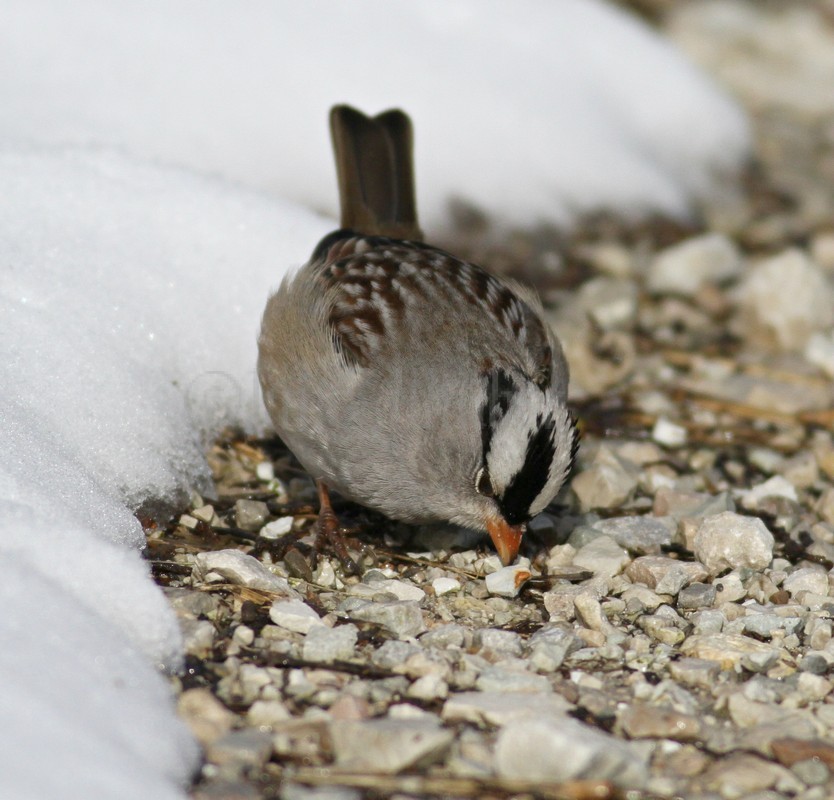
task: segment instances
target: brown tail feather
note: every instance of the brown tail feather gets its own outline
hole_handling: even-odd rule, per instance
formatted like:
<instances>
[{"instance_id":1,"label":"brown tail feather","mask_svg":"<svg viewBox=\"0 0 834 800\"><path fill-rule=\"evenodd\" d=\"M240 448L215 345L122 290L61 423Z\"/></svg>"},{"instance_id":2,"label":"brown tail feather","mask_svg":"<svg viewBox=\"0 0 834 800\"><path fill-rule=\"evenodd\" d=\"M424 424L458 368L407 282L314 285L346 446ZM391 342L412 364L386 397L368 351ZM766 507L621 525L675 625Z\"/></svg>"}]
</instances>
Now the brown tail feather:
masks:
<instances>
[{"instance_id":1,"label":"brown tail feather","mask_svg":"<svg viewBox=\"0 0 834 800\"><path fill-rule=\"evenodd\" d=\"M338 177L341 211L341 226L369 235L382 235L402 239L421 240L422 236L417 219L412 155L413 137L411 121L401 110L390 110L371 118L346 104L331 108L330 121Z\"/></svg>"}]
</instances>

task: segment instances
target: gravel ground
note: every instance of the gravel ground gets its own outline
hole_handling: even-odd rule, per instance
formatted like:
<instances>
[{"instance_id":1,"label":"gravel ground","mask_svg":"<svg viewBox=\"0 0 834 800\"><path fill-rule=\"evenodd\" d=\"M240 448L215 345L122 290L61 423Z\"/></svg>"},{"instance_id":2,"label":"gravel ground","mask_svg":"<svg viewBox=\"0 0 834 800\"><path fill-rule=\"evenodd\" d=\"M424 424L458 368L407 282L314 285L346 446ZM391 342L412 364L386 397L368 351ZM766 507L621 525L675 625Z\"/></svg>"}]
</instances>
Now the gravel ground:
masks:
<instances>
[{"instance_id":1,"label":"gravel ground","mask_svg":"<svg viewBox=\"0 0 834 800\"><path fill-rule=\"evenodd\" d=\"M205 749L205 764L193 788L194 798L535 797L829 798L834 792L834 435L834 6L830 3L642 2L638 5L707 68L733 87L753 115L757 147L744 187L709 200L690 227L659 220L633 226L601 214L568 238L546 228L492 239L476 213L461 212L461 234L449 247L538 284L565 345L575 380L574 404L584 434L576 472L556 504L531 525L519 564L503 569L487 542L455 530L409 530L347 503L336 509L354 536L361 575L348 575L334 559L314 556L308 531L316 512L313 485L278 441L249 441L230 432L210 450L218 497L199 498L165 529L148 522L148 557L183 625L189 669L174 681L181 713Z\"/></svg>"}]
</instances>

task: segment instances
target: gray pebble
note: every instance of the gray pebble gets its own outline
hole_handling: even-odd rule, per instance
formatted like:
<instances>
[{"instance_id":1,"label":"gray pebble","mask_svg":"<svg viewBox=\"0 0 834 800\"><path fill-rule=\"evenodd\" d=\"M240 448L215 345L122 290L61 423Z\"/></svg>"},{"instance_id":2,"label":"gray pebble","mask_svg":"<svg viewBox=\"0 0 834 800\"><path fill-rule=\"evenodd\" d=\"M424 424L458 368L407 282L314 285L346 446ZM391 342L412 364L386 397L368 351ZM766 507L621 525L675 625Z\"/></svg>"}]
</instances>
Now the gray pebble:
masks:
<instances>
[{"instance_id":1,"label":"gray pebble","mask_svg":"<svg viewBox=\"0 0 834 800\"><path fill-rule=\"evenodd\" d=\"M196 580L201 581L208 575L213 573L228 582L250 588L298 598L298 594L289 585L286 579L276 575L257 559L238 550L228 549L198 553L194 558L194 571Z\"/></svg>"},{"instance_id":2,"label":"gray pebble","mask_svg":"<svg viewBox=\"0 0 834 800\"><path fill-rule=\"evenodd\" d=\"M382 669L395 670L402 667L407 660L411 657L422 653L423 649L418 645L407 642L396 640L388 640L372 654L371 661L374 665Z\"/></svg>"},{"instance_id":3,"label":"gray pebble","mask_svg":"<svg viewBox=\"0 0 834 800\"><path fill-rule=\"evenodd\" d=\"M272 734L252 728L235 730L216 740L206 745L206 756L209 761L220 766L229 767L241 770L261 767L269 758L272 752Z\"/></svg>"},{"instance_id":4,"label":"gray pebble","mask_svg":"<svg viewBox=\"0 0 834 800\"><path fill-rule=\"evenodd\" d=\"M659 554L663 545L670 545L675 528L674 523L669 524L668 520L654 516L627 516L601 520L593 524L592 528L610 537L620 546L632 553L639 555Z\"/></svg>"},{"instance_id":5,"label":"gray pebble","mask_svg":"<svg viewBox=\"0 0 834 800\"><path fill-rule=\"evenodd\" d=\"M715 603L716 595L716 591L714 586L710 584L700 583L694 583L680 590L677 599L677 604L679 608L686 609L697 609L711 606Z\"/></svg>"},{"instance_id":6,"label":"gray pebble","mask_svg":"<svg viewBox=\"0 0 834 800\"><path fill-rule=\"evenodd\" d=\"M382 719L336 722L331 726L331 734L336 763L339 768L355 772L393 774L406 769L429 765L443 756L454 739L454 732L443 727L435 716L422 719Z\"/></svg>"},{"instance_id":7,"label":"gray pebble","mask_svg":"<svg viewBox=\"0 0 834 800\"><path fill-rule=\"evenodd\" d=\"M481 671L476 682L476 688L483 692L542 692L551 691L550 681L543 675L496 666L489 666Z\"/></svg>"},{"instance_id":8,"label":"gray pebble","mask_svg":"<svg viewBox=\"0 0 834 800\"><path fill-rule=\"evenodd\" d=\"M514 656L522 655L522 640L520 635L516 633L493 628L485 628L475 631L473 644L478 650Z\"/></svg>"},{"instance_id":9,"label":"gray pebble","mask_svg":"<svg viewBox=\"0 0 834 800\"><path fill-rule=\"evenodd\" d=\"M495 749L496 771L501 778L537 782L556 782L589 777L600 780L610 779L619 786L638 789L646 783L648 751L570 719L552 719L544 718L519 720L508 724L500 731Z\"/></svg>"},{"instance_id":10,"label":"gray pebble","mask_svg":"<svg viewBox=\"0 0 834 800\"><path fill-rule=\"evenodd\" d=\"M322 625L312 627L305 637L303 647L303 656L305 660L324 663L349 659L353 656L358 636L358 630L355 625L346 624L330 628Z\"/></svg>"},{"instance_id":11,"label":"gray pebble","mask_svg":"<svg viewBox=\"0 0 834 800\"><path fill-rule=\"evenodd\" d=\"M235 523L238 528L249 531L256 531L263 527L269 515L269 511L265 502L242 499L235 502L234 510L235 518Z\"/></svg>"},{"instance_id":12,"label":"gray pebble","mask_svg":"<svg viewBox=\"0 0 834 800\"><path fill-rule=\"evenodd\" d=\"M460 648L464 646L469 634L468 630L464 626L454 623L442 625L432 629L421 635L419 640L421 645L442 650L450 648Z\"/></svg>"},{"instance_id":13,"label":"gray pebble","mask_svg":"<svg viewBox=\"0 0 834 800\"><path fill-rule=\"evenodd\" d=\"M395 601L393 602L364 602L351 610L350 615L353 619L375 623L383 627L398 638L407 638L414 637L427 630L419 604L414 601Z\"/></svg>"}]
</instances>

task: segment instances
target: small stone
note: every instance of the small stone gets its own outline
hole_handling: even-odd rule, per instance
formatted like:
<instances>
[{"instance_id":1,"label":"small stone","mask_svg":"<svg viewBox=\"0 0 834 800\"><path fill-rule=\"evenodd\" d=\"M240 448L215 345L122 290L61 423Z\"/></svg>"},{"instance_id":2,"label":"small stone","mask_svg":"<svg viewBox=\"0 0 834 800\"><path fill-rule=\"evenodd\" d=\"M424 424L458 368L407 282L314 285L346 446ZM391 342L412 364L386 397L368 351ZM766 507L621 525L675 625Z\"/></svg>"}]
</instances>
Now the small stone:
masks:
<instances>
[{"instance_id":1,"label":"small stone","mask_svg":"<svg viewBox=\"0 0 834 800\"><path fill-rule=\"evenodd\" d=\"M706 578L708 574L703 565L697 562L686 562L663 556L641 556L630 563L626 570L626 574L633 582L643 584L654 590L659 594L676 594L681 588L689 583L701 581ZM666 589L675 591L661 591L660 586Z\"/></svg>"},{"instance_id":2,"label":"small stone","mask_svg":"<svg viewBox=\"0 0 834 800\"><path fill-rule=\"evenodd\" d=\"M514 632L491 628L483 628L475 631L473 645L479 650L484 650L512 656L520 656L522 652L522 640L520 635Z\"/></svg>"},{"instance_id":3,"label":"small stone","mask_svg":"<svg viewBox=\"0 0 834 800\"><path fill-rule=\"evenodd\" d=\"M834 323L834 291L821 270L801 250L793 248L760 263L750 270L739 288L740 312L738 330L746 338L757 345L783 351L803 350L813 332L829 329Z\"/></svg>"},{"instance_id":4,"label":"small stone","mask_svg":"<svg viewBox=\"0 0 834 800\"><path fill-rule=\"evenodd\" d=\"M249 728L229 732L225 736L210 743L206 747L206 757L208 761L219 766L230 766L241 770L262 767L272 754L272 736L267 732Z\"/></svg>"},{"instance_id":5,"label":"small stone","mask_svg":"<svg viewBox=\"0 0 834 800\"><path fill-rule=\"evenodd\" d=\"M815 332L810 336L804 350L804 355L807 361L820 369L824 374L830 378L834 378L834 331Z\"/></svg>"},{"instance_id":6,"label":"small stone","mask_svg":"<svg viewBox=\"0 0 834 800\"><path fill-rule=\"evenodd\" d=\"M378 719L334 722L331 728L331 734L336 763L340 769L352 772L376 774L395 774L404 770L427 766L441 758L454 740L454 732L440 725L436 718L429 717L420 719Z\"/></svg>"},{"instance_id":7,"label":"small stone","mask_svg":"<svg viewBox=\"0 0 834 800\"><path fill-rule=\"evenodd\" d=\"M207 620L197 620L184 618L179 620L179 626L183 641L184 652L194 656L206 656L213 650L217 633L214 623Z\"/></svg>"},{"instance_id":8,"label":"small stone","mask_svg":"<svg viewBox=\"0 0 834 800\"><path fill-rule=\"evenodd\" d=\"M749 510L756 510L762 507L762 501L766 498L782 497L794 502L798 501L796 490L793 485L780 475L776 475L764 482L752 488L741 493L743 507Z\"/></svg>"},{"instance_id":9,"label":"small stone","mask_svg":"<svg viewBox=\"0 0 834 800\"><path fill-rule=\"evenodd\" d=\"M254 702L249 708L246 715L247 722L250 726L264 730L272 730L277 725L291 718L290 712L286 706L282 701L276 699L266 700L261 699Z\"/></svg>"},{"instance_id":10,"label":"small stone","mask_svg":"<svg viewBox=\"0 0 834 800\"><path fill-rule=\"evenodd\" d=\"M598 535L578 550L573 559L573 565L588 569L593 572L595 576L610 577L619 574L630 561L629 554L609 535Z\"/></svg>"},{"instance_id":11,"label":"small stone","mask_svg":"<svg viewBox=\"0 0 834 800\"><path fill-rule=\"evenodd\" d=\"M716 604L720 605L726 603L730 603L738 601L744 598L747 592L738 574L734 572L726 574L722 577L715 580L714 585L716 592Z\"/></svg>"},{"instance_id":12,"label":"small stone","mask_svg":"<svg viewBox=\"0 0 834 800\"><path fill-rule=\"evenodd\" d=\"M290 516L284 516L268 523L261 528L259 532L262 538L270 540L274 540L289 533L292 529L294 521L294 517Z\"/></svg>"},{"instance_id":13,"label":"small stone","mask_svg":"<svg viewBox=\"0 0 834 800\"><path fill-rule=\"evenodd\" d=\"M228 582L249 588L297 598L298 594L290 587L286 579L273 574L258 559L233 549L212 551L195 554L193 570L198 581L202 581L211 573Z\"/></svg>"},{"instance_id":14,"label":"small stone","mask_svg":"<svg viewBox=\"0 0 834 800\"><path fill-rule=\"evenodd\" d=\"M374 586L379 586L384 591L393 595L399 600L406 600L419 602L423 600L426 595L424 591L414 584L406 581L398 580L387 580L371 584Z\"/></svg>"},{"instance_id":15,"label":"small stone","mask_svg":"<svg viewBox=\"0 0 834 800\"><path fill-rule=\"evenodd\" d=\"M214 696L208 688L193 688L183 692L178 699L177 710L179 715L189 728L196 739L204 747L212 742L225 736L232 728L236 720L236 715L218 700Z\"/></svg>"},{"instance_id":16,"label":"small stone","mask_svg":"<svg viewBox=\"0 0 834 800\"><path fill-rule=\"evenodd\" d=\"M744 618L743 623L744 631L747 633L763 639L771 639L777 631L786 631L790 633L800 625L802 619L796 618L786 618L778 615L764 612L766 613L753 613Z\"/></svg>"},{"instance_id":17,"label":"small stone","mask_svg":"<svg viewBox=\"0 0 834 800\"><path fill-rule=\"evenodd\" d=\"M735 504L729 493L725 492L714 495L697 492L687 492L661 486L656 492L653 505L653 513L657 516L663 518L668 516L676 520L691 519L698 519L720 513L728 510L735 511Z\"/></svg>"},{"instance_id":18,"label":"small stone","mask_svg":"<svg viewBox=\"0 0 834 800\"><path fill-rule=\"evenodd\" d=\"M419 678L411 684L407 692L407 696L413 699L425 702L433 702L444 699L448 696L449 690L448 684L438 674L428 674Z\"/></svg>"},{"instance_id":19,"label":"small stone","mask_svg":"<svg viewBox=\"0 0 834 800\"><path fill-rule=\"evenodd\" d=\"M834 744L818 739L806 740L787 738L772 741L771 747L773 755L779 763L790 767L801 761L806 761L810 759L815 759L824 764L830 769L834 771Z\"/></svg>"},{"instance_id":20,"label":"small stone","mask_svg":"<svg viewBox=\"0 0 834 800\"><path fill-rule=\"evenodd\" d=\"M182 588L164 587L162 590L178 617L190 619L197 619L201 617L210 617L216 612L220 604L218 599L215 595L205 592Z\"/></svg>"},{"instance_id":21,"label":"small stone","mask_svg":"<svg viewBox=\"0 0 834 800\"><path fill-rule=\"evenodd\" d=\"M801 671L817 675L825 675L829 669L829 660L819 653L809 653L804 656L800 662L799 667Z\"/></svg>"},{"instance_id":22,"label":"small stone","mask_svg":"<svg viewBox=\"0 0 834 800\"><path fill-rule=\"evenodd\" d=\"M834 525L834 487L829 487L821 495L815 507L816 512L822 520Z\"/></svg>"},{"instance_id":23,"label":"small stone","mask_svg":"<svg viewBox=\"0 0 834 800\"><path fill-rule=\"evenodd\" d=\"M437 577L432 582L432 587L436 596L440 596L461 590L461 583L456 579L445 577Z\"/></svg>"},{"instance_id":24,"label":"small stone","mask_svg":"<svg viewBox=\"0 0 834 800\"><path fill-rule=\"evenodd\" d=\"M820 675L816 675L809 672L803 672L798 676L797 683L797 688L800 695L807 701L811 702L823 700L832 692L832 683Z\"/></svg>"},{"instance_id":25,"label":"small stone","mask_svg":"<svg viewBox=\"0 0 834 800\"><path fill-rule=\"evenodd\" d=\"M269 482L275 479L274 466L271 461L261 461L256 466L255 473L258 480L264 482Z\"/></svg>"},{"instance_id":26,"label":"small stone","mask_svg":"<svg viewBox=\"0 0 834 800\"><path fill-rule=\"evenodd\" d=\"M579 585L560 584L553 590L545 593L542 598L546 609L551 619L558 621L569 621L575 617L575 598L582 593L589 593L598 600L607 592L607 582L605 578L598 579L594 578L593 580Z\"/></svg>"},{"instance_id":27,"label":"small stone","mask_svg":"<svg viewBox=\"0 0 834 800\"><path fill-rule=\"evenodd\" d=\"M328 708L328 712L332 719L337 720L356 720L365 719L371 716L371 707L366 699L349 694L344 694Z\"/></svg>"},{"instance_id":28,"label":"small stone","mask_svg":"<svg viewBox=\"0 0 834 800\"><path fill-rule=\"evenodd\" d=\"M799 761L792 765L791 769L794 773L804 784L812 786L820 786L828 782L831 776L831 771L826 765L817 758L812 757L803 761Z\"/></svg>"},{"instance_id":29,"label":"small stone","mask_svg":"<svg viewBox=\"0 0 834 800\"><path fill-rule=\"evenodd\" d=\"M432 629L420 636L420 643L425 647L433 648L444 650L451 648L463 648L467 640L467 630L464 626L452 623L453 624L442 625Z\"/></svg>"},{"instance_id":30,"label":"small stone","mask_svg":"<svg viewBox=\"0 0 834 800\"><path fill-rule=\"evenodd\" d=\"M520 558L520 563L501 568L485 577L485 587L491 595L511 598L516 596L525 582L532 576L529 567L529 560Z\"/></svg>"},{"instance_id":31,"label":"small stone","mask_svg":"<svg viewBox=\"0 0 834 800\"><path fill-rule=\"evenodd\" d=\"M754 793L763 792L778 783L786 771L760 757L744 753L733 753L713 763L700 778L706 788L719 793L720 797L730 800L745 798L766 800L767 794L759 795ZM790 791L792 796L796 791Z\"/></svg>"},{"instance_id":32,"label":"small stone","mask_svg":"<svg viewBox=\"0 0 834 800\"><path fill-rule=\"evenodd\" d=\"M704 283L721 283L739 276L741 268L741 259L738 249L732 240L722 233L707 233L684 241L660 252L650 264L647 279L647 286L651 292L658 293L678 294L688 296L694 295Z\"/></svg>"},{"instance_id":33,"label":"small stone","mask_svg":"<svg viewBox=\"0 0 834 800\"><path fill-rule=\"evenodd\" d=\"M539 673L551 673L559 669L567 656L581 647L581 642L573 632L560 627L552 626L546 626L535 633L528 641L527 646L529 653L528 658L530 663Z\"/></svg>"},{"instance_id":34,"label":"small stone","mask_svg":"<svg viewBox=\"0 0 834 800\"><path fill-rule=\"evenodd\" d=\"M323 625L315 625L309 629L303 644L303 658L309 661L325 663L349 659L353 656L358 636L358 630L355 625L346 624L330 628Z\"/></svg>"},{"instance_id":35,"label":"small stone","mask_svg":"<svg viewBox=\"0 0 834 800\"><path fill-rule=\"evenodd\" d=\"M255 637L254 632L252 629L245 625L239 625L233 630L232 639L234 642L248 647L252 645Z\"/></svg>"},{"instance_id":36,"label":"small stone","mask_svg":"<svg viewBox=\"0 0 834 800\"><path fill-rule=\"evenodd\" d=\"M270 619L278 626L297 633L307 634L312 627L323 625L319 614L313 609L301 600L293 599L289 600L275 600L269 610Z\"/></svg>"},{"instance_id":37,"label":"small stone","mask_svg":"<svg viewBox=\"0 0 834 800\"><path fill-rule=\"evenodd\" d=\"M601 446L589 468L579 473L572 481L571 487L585 510L616 507L626 501L639 483L639 470L633 465L620 458L609 448Z\"/></svg>"},{"instance_id":38,"label":"small stone","mask_svg":"<svg viewBox=\"0 0 834 800\"><path fill-rule=\"evenodd\" d=\"M200 521L196 518L189 514L182 514L179 519L179 524L189 530L195 530L200 523Z\"/></svg>"},{"instance_id":39,"label":"small stone","mask_svg":"<svg viewBox=\"0 0 834 800\"><path fill-rule=\"evenodd\" d=\"M716 590L714 586L710 584L700 583L694 583L680 590L677 600L677 604L679 608L688 609L695 609L714 606L716 598Z\"/></svg>"},{"instance_id":40,"label":"small stone","mask_svg":"<svg viewBox=\"0 0 834 800\"><path fill-rule=\"evenodd\" d=\"M683 742L700 740L703 735L702 725L697 717L681 713L672 709L636 703L623 709L618 716L618 721L626 735L633 739L643 738L670 739Z\"/></svg>"},{"instance_id":41,"label":"small stone","mask_svg":"<svg viewBox=\"0 0 834 800\"><path fill-rule=\"evenodd\" d=\"M739 634L721 633L708 635L699 634L693 635L686 639L681 646L681 650L685 655L719 663L723 669L731 669L742 664L742 660L751 656L760 658L769 659L774 655L778 658L779 652L769 645Z\"/></svg>"},{"instance_id":42,"label":"small stone","mask_svg":"<svg viewBox=\"0 0 834 800\"><path fill-rule=\"evenodd\" d=\"M675 529L674 520L660 519L656 516L626 516L607 519L593 523L592 528L611 538L621 547L631 553L639 555L657 554L661 551L662 547L671 544L673 533Z\"/></svg>"},{"instance_id":43,"label":"small stone","mask_svg":"<svg viewBox=\"0 0 834 800\"><path fill-rule=\"evenodd\" d=\"M773 536L760 519L747 517L727 511L704 519L699 526L694 541L694 553L712 575L716 575L727 569L746 567L756 570L763 570L769 565L772 558L774 543Z\"/></svg>"},{"instance_id":44,"label":"small stone","mask_svg":"<svg viewBox=\"0 0 834 800\"><path fill-rule=\"evenodd\" d=\"M547 717L559 717L571 710L574 706L560 695L550 692L545 693L513 694L498 691L494 692L466 692L456 693L445 702L442 714L443 719L450 723L468 722L477 725L492 725L500 727L514 720Z\"/></svg>"},{"instance_id":45,"label":"small stone","mask_svg":"<svg viewBox=\"0 0 834 800\"><path fill-rule=\"evenodd\" d=\"M265 523L269 515L269 511L266 503L259 501L242 499L235 502L234 510L235 516L235 520L237 527L249 531L258 531Z\"/></svg>"},{"instance_id":46,"label":"small stone","mask_svg":"<svg viewBox=\"0 0 834 800\"><path fill-rule=\"evenodd\" d=\"M321 754L330 749L330 729L332 722L328 716L317 718L292 718L283 722L277 721L274 726L272 742L275 753L279 758L317 763L321 758Z\"/></svg>"},{"instance_id":47,"label":"small stone","mask_svg":"<svg viewBox=\"0 0 834 800\"><path fill-rule=\"evenodd\" d=\"M669 669L673 678L681 683L691 686L705 688L711 688L715 685L715 681L721 668L719 663L711 660L696 658L683 658L670 662Z\"/></svg>"},{"instance_id":48,"label":"small stone","mask_svg":"<svg viewBox=\"0 0 834 800\"><path fill-rule=\"evenodd\" d=\"M477 679L475 686L481 692L534 693L550 691L552 687L549 680L543 675L497 666L491 666L482 670Z\"/></svg>"},{"instance_id":49,"label":"small stone","mask_svg":"<svg viewBox=\"0 0 834 800\"><path fill-rule=\"evenodd\" d=\"M533 718L509 722L500 730L495 748L495 767L499 777L509 780L519 780L534 784L566 781L584 778L613 781L616 785L626 788L641 788L646 782L648 752L571 719Z\"/></svg>"},{"instance_id":50,"label":"small stone","mask_svg":"<svg viewBox=\"0 0 834 800\"><path fill-rule=\"evenodd\" d=\"M601 633L608 637L612 635L625 638L625 635L618 631L608 621L602 610L602 606L598 600L588 593L582 593L577 595L574 601L578 619L588 628Z\"/></svg>"},{"instance_id":51,"label":"small stone","mask_svg":"<svg viewBox=\"0 0 834 800\"><path fill-rule=\"evenodd\" d=\"M682 447L686 444L688 437L688 433L686 428L670 421L664 417L660 417L656 422L652 430L652 436L653 440L665 447L670 448Z\"/></svg>"},{"instance_id":52,"label":"small stone","mask_svg":"<svg viewBox=\"0 0 834 800\"><path fill-rule=\"evenodd\" d=\"M379 668L400 672L404 671L406 662L413 656L421 654L423 648L413 643L390 639L384 642L371 656L372 663Z\"/></svg>"},{"instance_id":53,"label":"small stone","mask_svg":"<svg viewBox=\"0 0 834 800\"><path fill-rule=\"evenodd\" d=\"M407 638L417 636L426 630L421 610L419 604L414 601L393 601L391 602L370 602L359 605L350 611L350 616L354 619L377 624L383 627L398 638Z\"/></svg>"},{"instance_id":54,"label":"small stone","mask_svg":"<svg viewBox=\"0 0 834 800\"><path fill-rule=\"evenodd\" d=\"M633 320L637 309L637 288L634 282L607 277L597 277L583 284L578 291L575 301L594 321L602 330L610 330L630 324Z\"/></svg>"},{"instance_id":55,"label":"small stone","mask_svg":"<svg viewBox=\"0 0 834 800\"><path fill-rule=\"evenodd\" d=\"M782 588L789 592L792 596L796 596L799 592L808 591L818 595L829 595L829 587L828 574L823 568L808 567L804 567L795 570L788 574L782 584Z\"/></svg>"},{"instance_id":56,"label":"small stone","mask_svg":"<svg viewBox=\"0 0 834 800\"><path fill-rule=\"evenodd\" d=\"M210 525L215 518L215 511L213 505L207 504L192 510L191 515L198 520Z\"/></svg>"}]
</instances>

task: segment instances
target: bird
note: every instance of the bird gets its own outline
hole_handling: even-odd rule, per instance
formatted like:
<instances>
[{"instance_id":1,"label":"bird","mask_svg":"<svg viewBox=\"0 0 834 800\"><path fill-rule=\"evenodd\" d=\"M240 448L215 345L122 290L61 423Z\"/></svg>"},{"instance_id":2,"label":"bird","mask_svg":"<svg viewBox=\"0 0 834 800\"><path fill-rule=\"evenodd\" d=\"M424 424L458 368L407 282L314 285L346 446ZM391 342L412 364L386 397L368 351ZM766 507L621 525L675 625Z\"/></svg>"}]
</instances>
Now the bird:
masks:
<instances>
[{"instance_id":1,"label":"bird","mask_svg":"<svg viewBox=\"0 0 834 800\"><path fill-rule=\"evenodd\" d=\"M320 240L307 263L287 276L267 301L259 336L258 373L266 408L277 433L316 482L320 503L319 534L338 541L338 524L330 499L330 491L405 523L446 522L488 533L504 566L516 561L526 524L553 500L572 468L577 448L576 426L567 405L569 370L561 345L543 317L543 306L533 290L424 242L416 211L412 122L406 113L395 108L371 117L345 104L329 111L341 207L340 227Z\"/></svg>"}]
</instances>

